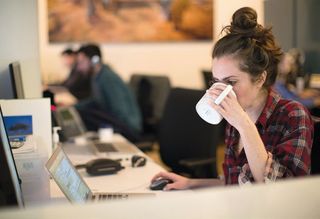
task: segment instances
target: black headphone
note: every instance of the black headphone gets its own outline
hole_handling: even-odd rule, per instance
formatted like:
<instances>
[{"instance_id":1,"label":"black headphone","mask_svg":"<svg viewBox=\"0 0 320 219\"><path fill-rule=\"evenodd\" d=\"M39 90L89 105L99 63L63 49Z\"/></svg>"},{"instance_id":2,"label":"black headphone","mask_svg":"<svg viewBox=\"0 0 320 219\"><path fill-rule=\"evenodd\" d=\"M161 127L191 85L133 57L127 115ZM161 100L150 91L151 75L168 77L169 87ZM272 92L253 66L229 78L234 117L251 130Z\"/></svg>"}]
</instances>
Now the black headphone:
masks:
<instances>
[{"instance_id":1,"label":"black headphone","mask_svg":"<svg viewBox=\"0 0 320 219\"><path fill-rule=\"evenodd\" d=\"M133 155L131 159L132 168L133 167L141 167L146 165L146 163L147 159L144 157L137 155Z\"/></svg>"}]
</instances>

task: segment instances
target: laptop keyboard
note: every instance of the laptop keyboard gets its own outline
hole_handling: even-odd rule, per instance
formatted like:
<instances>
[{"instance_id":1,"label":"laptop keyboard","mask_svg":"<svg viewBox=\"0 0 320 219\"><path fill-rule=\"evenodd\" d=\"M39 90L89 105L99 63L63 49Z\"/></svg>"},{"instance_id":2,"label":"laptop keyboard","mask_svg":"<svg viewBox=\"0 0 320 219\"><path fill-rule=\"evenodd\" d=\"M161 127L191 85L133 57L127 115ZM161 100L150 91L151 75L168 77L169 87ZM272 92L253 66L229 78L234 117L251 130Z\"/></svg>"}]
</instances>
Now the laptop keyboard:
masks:
<instances>
[{"instance_id":1,"label":"laptop keyboard","mask_svg":"<svg viewBox=\"0 0 320 219\"><path fill-rule=\"evenodd\" d=\"M111 143L95 142L94 143L95 146L99 152L118 152L118 151Z\"/></svg>"},{"instance_id":2,"label":"laptop keyboard","mask_svg":"<svg viewBox=\"0 0 320 219\"><path fill-rule=\"evenodd\" d=\"M98 197L96 198L99 200L119 200L128 199L129 195L128 194L118 193L111 194L105 193L107 194L97 194Z\"/></svg>"},{"instance_id":3,"label":"laptop keyboard","mask_svg":"<svg viewBox=\"0 0 320 219\"><path fill-rule=\"evenodd\" d=\"M78 126L76 124L70 123L72 124L65 124L65 127L63 127L63 133L66 138L69 138L81 135L82 133Z\"/></svg>"},{"instance_id":4,"label":"laptop keyboard","mask_svg":"<svg viewBox=\"0 0 320 219\"><path fill-rule=\"evenodd\" d=\"M22 147L23 146L25 142L23 141L10 141L10 144L12 149L16 149Z\"/></svg>"}]
</instances>

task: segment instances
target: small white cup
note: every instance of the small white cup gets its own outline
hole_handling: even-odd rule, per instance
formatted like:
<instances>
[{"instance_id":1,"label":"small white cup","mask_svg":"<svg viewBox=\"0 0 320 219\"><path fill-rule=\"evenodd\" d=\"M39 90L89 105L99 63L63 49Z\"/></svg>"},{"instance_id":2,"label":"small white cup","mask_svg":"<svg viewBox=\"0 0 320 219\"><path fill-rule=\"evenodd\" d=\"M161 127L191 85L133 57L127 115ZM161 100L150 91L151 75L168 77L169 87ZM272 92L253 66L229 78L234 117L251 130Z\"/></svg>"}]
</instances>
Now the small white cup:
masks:
<instances>
[{"instance_id":1,"label":"small white cup","mask_svg":"<svg viewBox=\"0 0 320 219\"><path fill-rule=\"evenodd\" d=\"M205 121L209 123L214 125L218 124L222 121L223 117L210 105L209 101L212 101L212 98L206 93L198 102L196 105L196 110L199 116ZM219 105L222 101L228 94L230 91L235 97L236 95L232 89L232 85L227 85L223 83L217 82L212 85L212 87L219 85L225 86L224 90L214 101L215 104Z\"/></svg>"},{"instance_id":2,"label":"small white cup","mask_svg":"<svg viewBox=\"0 0 320 219\"><path fill-rule=\"evenodd\" d=\"M296 80L296 85L297 93L299 94L303 92L305 86L305 82L303 77L297 77Z\"/></svg>"},{"instance_id":3,"label":"small white cup","mask_svg":"<svg viewBox=\"0 0 320 219\"><path fill-rule=\"evenodd\" d=\"M105 126L107 127L103 127L99 128L98 132L99 138L100 141L103 142L112 142L113 132L114 134L113 128L110 126Z\"/></svg>"},{"instance_id":4,"label":"small white cup","mask_svg":"<svg viewBox=\"0 0 320 219\"><path fill-rule=\"evenodd\" d=\"M79 146L82 146L87 145L88 142L86 137L82 136L76 136L74 139L74 143Z\"/></svg>"}]
</instances>

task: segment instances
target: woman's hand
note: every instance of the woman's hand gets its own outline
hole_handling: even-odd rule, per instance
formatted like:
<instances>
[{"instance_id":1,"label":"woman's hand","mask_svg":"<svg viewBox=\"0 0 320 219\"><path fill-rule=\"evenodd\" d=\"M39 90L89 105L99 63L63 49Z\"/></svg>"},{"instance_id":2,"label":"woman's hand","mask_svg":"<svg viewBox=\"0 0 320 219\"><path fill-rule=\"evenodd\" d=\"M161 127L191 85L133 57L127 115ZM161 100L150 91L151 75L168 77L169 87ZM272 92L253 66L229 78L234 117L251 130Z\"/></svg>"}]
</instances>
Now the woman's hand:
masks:
<instances>
[{"instance_id":1,"label":"woman's hand","mask_svg":"<svg viewBox=\"0 0 320 219\"><path fill-rule=\"evenodd\" d=\"M181 176L171 172L161 172L157 174L152 178L151 182L153 182L157 180L162 178L171 180L173 182L166 185L163 190L181 190L190 188L190 179L186 177Z\"/></svg>"},{"instance_id":2,"label":"woman's hand","mask_svg":"<svg viewBox=\"0 0 320 219\"><path fill-rule=\"evenodd\" d=\"M218 85L213 87L211 87L208 91L207 89L207 93L211 98L210 105L226 119L228 123L234 127L239 130L240 126L244 119L247 119L248 117L247 113L245 112L239 103L235 95L233 95L231 91L222 101L219 105L215 104L214 101L220 94L225 88L226 87L222 85Z\"/></svg>"}]
</instances>

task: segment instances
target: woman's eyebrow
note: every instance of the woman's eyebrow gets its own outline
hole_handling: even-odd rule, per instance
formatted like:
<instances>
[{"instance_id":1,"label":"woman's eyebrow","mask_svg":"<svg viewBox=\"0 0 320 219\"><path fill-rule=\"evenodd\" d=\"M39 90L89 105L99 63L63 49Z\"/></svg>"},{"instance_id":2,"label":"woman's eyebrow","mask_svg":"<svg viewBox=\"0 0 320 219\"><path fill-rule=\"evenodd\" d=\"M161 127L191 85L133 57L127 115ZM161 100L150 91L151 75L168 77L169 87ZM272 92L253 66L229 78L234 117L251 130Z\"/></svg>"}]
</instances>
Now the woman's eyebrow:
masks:
<instances>
[{"instance_id":1,"label":"woman's eyebrow","mask_svg":"<svg viewBox=\"0 0 320 219\"><path fill-rule=\"evenodd\" d=\"M229 76L224 78L220 81L224 81L234 77L237 77L235 76ZM218 81L220 80L214 77L211 77L215 80L219 80Z\"/></svg>"}]
</instances>

